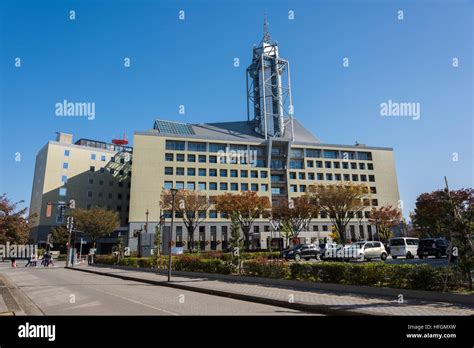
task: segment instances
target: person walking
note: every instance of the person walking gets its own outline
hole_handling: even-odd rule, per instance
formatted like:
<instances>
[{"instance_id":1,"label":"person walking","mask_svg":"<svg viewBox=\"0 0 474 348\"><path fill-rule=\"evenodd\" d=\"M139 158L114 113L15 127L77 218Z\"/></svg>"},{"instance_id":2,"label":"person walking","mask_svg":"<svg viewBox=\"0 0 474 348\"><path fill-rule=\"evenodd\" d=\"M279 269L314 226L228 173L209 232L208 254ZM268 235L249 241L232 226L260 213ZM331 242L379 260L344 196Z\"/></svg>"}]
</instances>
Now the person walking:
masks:
<instances>
[{"instance_id":1,"label":"person walking","mask_svg":"<svg viewBox=\"0 0 474 348\"><path fill-rule=\"evenodd\" d=\"M31 256L31 265L32 263L31 267L35 267L36 269L37 265L37 255L35 251Z\"/></svg>"}]
</instances>

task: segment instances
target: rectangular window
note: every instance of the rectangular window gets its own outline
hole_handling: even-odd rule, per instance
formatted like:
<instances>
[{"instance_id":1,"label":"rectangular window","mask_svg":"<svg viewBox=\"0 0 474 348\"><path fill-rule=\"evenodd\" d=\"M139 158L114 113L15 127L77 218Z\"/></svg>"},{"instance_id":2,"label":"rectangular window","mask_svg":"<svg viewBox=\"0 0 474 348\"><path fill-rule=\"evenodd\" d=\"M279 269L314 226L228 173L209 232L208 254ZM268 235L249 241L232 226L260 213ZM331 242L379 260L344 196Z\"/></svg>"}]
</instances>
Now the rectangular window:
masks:
<instances>
[{"instance_id":1,"label":"rectangular window","mask_svg":"<svg viewBox=\"0 0 474 348\"><path fill-rule=\"evenodd\" d=\"M267 171L261 171L260 173L260 177L263 178L267 178L268 176L268 175Z\"/></svg>"},{"instance_id":2,"label":"rectangular window","mask_svg":"<svg viewBox=\"0 0 474 348\"><path fill-rule=\"evenodd\" d=\"M331 162L329 161L325 161L325 168L331 168Z\"/></svg>"},{"instance_id":3,"label":"rectangular window","mask_svg":"<svg viewBox=\"0 0 474 348\"><path fill-rule=\"evenodd\" d=\"M344 169L348 169L349 167L349 166L348 162L343 162L342 165L343 170Z\"/></svg>"},{"instance_id":4,"label":"rectangular window","mask_svg":"<svg viewBox=\"0 0 474 348\"><path fill-rule=\"evenodd\" d=\"M188 142L188 151L206 152L206 143L196 142Z\"/></svg>"},{"instance_id":5,"label":"rectangular window","mask_svg":"<svg viewBox=\"0 0 474 348\"><path fill-rule=\"evenodd\" d=\"M257 192L258 190L258 184L251 184L251 191Z\"/></svg>"},{"instance_id":6,"label":"rectangular window","mask_svg":"<svg viewBox=\"0 0 474 348\"><path fill-rule=\"evenodd\" d=\"M336 150L323 150L324 158L338 158L338 151Z\"/></svg>"},{"instance_id":7,"label":"rectangular window","mask_svg":"<svg viewBox=\"0 0 474 348\"><path fill-rule=\"evenodd\" d=\"M308 180L315 180L315 176L314 173L308 173Z\"/></svg>"},{"instance_id":8,"label":"rectangular window","mask_svg":"<svg viewBox=\"0 0 474 348\"><path fill-rule=\"evenodd\" d=\"M175 150L184 151L185 149L185 142L183 141L178 141L166 140L166 150Z\"/></svg>"},{"instance_id":9,"label":"rectangular window","mask_svg":"<svg viewBox=\"0 0 474 348\"><path fill-rule=\"evenodd\" d=\"M184 176L185 171L183 167L177 167L176 170L176 175L183 176Z\"/></svg>"},{"instance_id":10,"label":"rectangular window","mask_svg":"<svg viewBox=\"0 0 474 348\"><path fill-rule=\"evenodd\" d=\"M217 217L217 211L215 210L210 210L209 213L209 218L216 219Z\"/></svg>"},{"instance_id":11,"label":"rectangular window","mask_svg":"<svg viewBox=\"0 0 474 348\"><path fill-rule=\"evenodd\" d=\"M231 183L231 191L238 191L238 183Z\"/></svg>"},{"instance_id":12,"label":"rectangular window","mask_svg":"<svg viewBox=\"0 0 474 348\"><path fill-rule=\"evenodd\" d=\"M217 170L215 169L209 169L209 176L214 177L218 176L217 175Z\"/></svg>"},{"instance_id":13,"label":"rectangular window","mask_svg":"<svg viewBox=\"0 0 474 348\"><path fill-rule=\"evenodd\" d=\"M223 191L227 191L228 189L228 184L226 183L220 183L220 190Z\"/></svg>"},{"instance_id":14,"label":"rectangular window","mask_svg":"<svg viewBox=\"0 0 474 348\"><path fill-rule=\"evenodd\" d=\"M199 190L204 191L206 190L206 183L204 182L199 182Z\"/></svg>"},{"instance_id":15,"label":"rectangular window","mask_svg":"<svg viewBox=\"0 0 474 348\"><path fill-rule=\"evenodd\" d=\"M372 194L376 194L377 192L376 187L370 187L370 191Z\"/></svg>"},{"instance_id":16,"label":"rectangular window","mask_svg":"<svg viewBox=\"0 0 474 348\"><path fill-rule=\"evenodd\" d=\"M295 180L296 178L296 172L291 172L289 173L289 177L291 180Z\"/></svg>"},{"instance_id":17,"label":"rectangular window","mask_svg":"<svg viewBox=\"0 0 474 348\"><path fill-rule=\"evenodd\" d=\"M164 189L168 190L172 188L173 184L173 182L171 181L165 181L164 184Z\"/></svg>"},{"instance_id":18,"label":"rectangular window","mask_svg":"<svg viewBox=\"0 0 474 348\"><path fill-rule=\"evenodd\" d=\"M341 181L342 180L341 175L342 174L335 174L335 180L337 181Z\"/></svg>"},{"instance_id":19,"label":"rectangular window","mask_svg":"<svg viewBox=\"0 0 474 348\"><path fill-rule=\"evenodd\" d=\"M199 163L206 163L206 155L199 155L198 157Z\"/></svg>"},{"instance_id":20,"label":"rectangular window","mask_svg":"<svg viewBox=\"0 0 474 348\"><path fill-rule=\"evenodd\" d=\"M350 165L351 165L351 169L356 170L357 168L357 163L353 162L351 162Z\"/></svg>"},{"instance_id":21,"label":"rectangular window","mask_svg":"<svg viewBox=\"0 0 474 348\"><path fill-rule=\"evenodd\" d=\"M359 169L361 170L365 170L365 163L359 163Z\"/></svg>"},{"instance_id":22,"label":"rectangular window","mask_svg":"<svg viewBox=\"0 0 474 348\"><path fill-rule=\"evenodd\" d=\"M281 191L280 188L272 188L271 191L272 194L275 195L279 195Z\"/></svg>"},{"instance_id":23,"label":"rectangular window","mask_svg":"<svg viewBox=\"0 0 474 348\"><path fill-rule=\"evenodd\" d=\"M66 162L64 162L63 165L63 169L68 169L69 168L69 164Z\"/></svg>"},{"instance_id":24,"label":"rectangular window","mask_svg":"<svg viewBox=\"0 0 474 348\"><path fill-rule=\"evenodd\" d=\"M303 172L299 172L298 175L299 180L305 180L305 173Z\"/></svg>"},{"instance_id":25,"label":"rectangular window","mask_svg":"<svg viewBox=\"0 0 474 348\"><path fill-rule=\"evenodd\" d=\"M190 190L195 190L196 186L195 188L195 182L188 182L187 185L187 189Z\"/></svg>"},{"instance_id":26,"label":"rectangular window","mask_svg":"<svg viewBox=\"0 0 474 348\"><path fill-rule=\"evenodd\" d=\"M333 166L335 169L339 169L340 167L340 162L333 162Z\"/></svg>"},{"instance_id":27,"label":"rectangular window","mask_svg":"<svg viewBox=\"0 0 474 348\"><path fill-rule=\"evenodd\" d=\"M375 182L375 176L373 175L369 175L369 181L371 182Z\"/></svg>"},{"instance_id":28,"label":"rectangular window","mask_svg":"<svg viewBox=\"0 0 474 348\"><path fill-rule=\"evenodd\" d=\"M187 171L187 175L190 176L195 176L195 168L188 168Z\"/></svg>"},{"instance_id":29,"label":"rectangular window","mask_svg":"<svg viewBox=\"0 0 474 348\"><path fill-rule=\"evenodd\" d=\"M253 170L249 173L251 174L251 178L258 178L258 171Z\"/></svg>"},{"instance_id":30,"label":"rectangular window","mask_svg":"<svg viewBox=\"0 0 474 348\"><path fill-rule=\"evenodd\" d=\"M209 163L217 163L217 156L210 155L209 158Z\"/></svg>"},{"instance_id":31,"label":"rectangular window","mask_svg":"<svg viewBox=\"0 0 474 348\"><path fill-rule=\"evenodd\" d=\"M92 160L96 160L96 154L91 154L90 159Z\"/></svg>"},{"instance_id":32,"label":"rectangular window","mask_svg":"<svg viewBox=\"0 0 474 348\"><path fill-rule=\"evenodd\" d=\"M198 172L199 176L206 176L206 169L204 168L199 168Z\"/></svg>"},{"instance_id":33,"label":"rectangular window","mask_svg":"<svg viewBox=\"0 0 474 348\"><path fill-rule=\"evenodd\" d=\"M174 161L174 154L172 153L165 153L165 161Z\"/></svg>"},{"instance_id":34,"label":"rectangular window","mask_svg":"<svg viewBox=\"0 0 474 348\"><path fill-rule=\"evenodd\" d=\"M213 190L217 190L217 184L216 182L213 182L209 183L209 189L215 191Z\"/></svg>"},{"instance_id":35,"label":"rectangular window","mask_svg":"<svg viewBox=\"0 0 474 348\"><path fill-rule=\"evenodd\" d=\"M268 190L268 185L266 184L261 184L260 188L262 192L267 192Z\"/></svg>"},{"instance_id":36,"label":"rectangular window","mask_svg":"<svg viewBox=\"0 0 474 348\"><path fill-rule=\"evenodd\" d=\"M326 180L331 181L333 180L332 174L330 173L326 173Z\"/></svg>"},{"instance_id":37,"label":"rectangular window","mask_svg":"<svg viewBox=\"0 0 474 348\"><path fill-rule=\"evenodd\" d=\"M176 184L176 189L184 189L184 182L180 181L177 181Z\"/></svg>"},{"instance_id":38,"label":"rectangular window","mask_svg":"<svg viewBox=\"0 0 474 348\"><path fill-rule=\"evenodd\" d=\"M306 185L300 185L300 192L305 192L306 190Z\"/></svg>"},{"instance_id":39,"label":"rectangular window","mask_svg":"<svg viewBox=\"0 0 474 348\"><path fill-rule=\"evenodd\" d=\"M213 152L216 153L220 151L226 152L226 144L210 143L209 144L209 152Z\"/></svg>"},{"instance_id":40,"label":"rectangular window","mask_svg":"<svg viewBox=\"0 0 474 348\"><path fill-rule=\"evenodd\" d=\"M246 183L242 183L241 186L241 190L244 191L248 191L248 184Z\"/></svg>"},{"instance_id":41,"label":"rectangular window","mask_svg":"<svg viewBox=\"0 0 474 348\"><path fill-rule=\"evenodd\" d=\"M188 154L187 159L188 162L196 162L196 156L193 154Z\"/></svg>"},{"instance_id":42,"label":"rectangular window","mask_svg":"<svg viewBox=\"0 0 474 348\"><path fill-rule=\"evenodd\" d=\"M322 168L323 166L323 162L321 161L316 161L316 167L318 168Z\"/></svg>"},{"instance_id":43,"label":"rectangular window","mask_svg":"<svg viewBox=\"0 0 474 348\"><path fill-rule=\"evenodd\" d=\"M165 175L173 175L173 168L171 167L165 167Z\"/></svg>"},{"instance_id":44,"label":"rectangular window","mask_svg":"<svg viewBox=\"0 0 474 348\"><path fill-rule=\"evenodd\" d=\"M344 174L344 181L350 181L350 175L348 174Z\"/></svg>"},{"instance_id":45,"label":"rectangular window","mask_svg":"<svg viewBox=\"0 0 474 348\"><path fill-rule=\"evenodd\" d=\"M378 206L378 200L376 199L372 199L372 206Z\"/></svg>"},{"instance_id":46,"label":"rectangular window","mask_svg":"<svg viewBox=\"0 0 474 348\"><path fill-rule=\"evenodd\" d=\"M220 172L220 177L227 177L227 170L225 169L221 169Z\"/></svg>"},{"instance_id":47,"label":"rectangular window","mask_svg":"<svg viewBox=\"0 0 474 348\"><path fill-rule=\"evenodd\" d=\"M354 174L352 174L352 181L358 181L358 175Z\"/></svg>"},{"instance_id":48,"label":"rectangular window","mask_svg":"<svg viewBox=\"0 0 474 348\"><path fill-rule=\"evenodd\" d=\"M323 173L317 173L317 180L324 180L323 175Z\"/></svg>"},{"instance_id":49,"label":"rectangular window","mask_svg":"<svg viewBox=\"0 0 474 348\"><path fill-rule=\"evenodd\" d=\"M320 158L321 156L321 151L316 149L306 149L306 157L316 158Z\"/></svg>"},{"instance_id":50,"label":"rectangular window","mask_svg":"<svg viewBox=\"0 0 474 348\"><path fill-rule=\"evenodd\" d=\"M372 160L372 154L369 152L357 152L357 159L360 160Z\"/></svg>"},{"instance_id":51,"label":"rectangular window","mask_svg":"<svg viewBox=\"0 0 474 348\"><path fill-rule=\"evenodd\" d=\"M90 166L90 171L93 172L95 171L95 167L94 166Z\"/></svg>"},{"instance_id":52,"label":"rectangular window","mask_svg":"<svg viewBox=\"0 0 474 348\"><path fill-rule=\"evenodd\" d=\"M88 197L92 197L93 195L92 191L87 191L87 195Z\"/></svg>"},{"instance_id":53,"label":"rectangular window","mask_svg":"<svg viewBox=\"0 0 474 348\"><path fill-rule=\"evenodd\" d=\"M91 186L94 182L95 181L91 178L90 179L89 177L88 182Z\"/></svg>"},{"instance_id":54,"label":"rectangular window","mask_svg":"<svg viewBox=\"0 0 474 348\"><path fill-rule=\"evenodd\" d=\"M64 156L69 157L70 153L70 150L64 150Z\"/></svg>"},{"instance_id":55,"label":"rectangular window","mask_svg":"<svg viewBox=\"0 0 474 348\"><path fill-rule=\"evenodd\" d=\"M366 182L367 180L367 176L365 175L361 175L360 177L362 182Z\"/></svg>"},{"instance_id":56,"label":"rectangular window","mask_svg":"<svg viewBox=\"0 0 474 348\"><path fill-rule=\"evenodd\" d=\"M238 177L238 171L236 170L230 170L230 177Z\"/></svg>"},{"instance_id":57,"label":"rectangular window","mask_svg":"<svg viewBox=\"0 0 474 348\"><path fill-rule=\"evenodd\" d=\"M290 185L290 192L295 193L293 192L297 192L297 185Z\"/></svg>"},{"instance_id":58,"label":"rectangular window","mask_svg":"<svg viewBox=\"0 0 474 348\"><path fill-rule=\"evenodd\" d=\"M293 169L303 169L303 161L301 160L291 160L290 163L290 168Z\"/></svg>"},{"instance_id":59,"label":"rectangular window","mask_svg":"<svg viewBox=\"0 0 474 348\"><path fill-rule=\"evenodd\" d=\"M66 196L67 192L67 189L65 188L60 188L59 191L59 196L64 196L62 197Z\"/></svg>"},{"instance_id":60,"label":"rectangular window","mask_svg":"<svg viewBox=\"0 0 474 348\"><path fill-rule=\"evenodd\" d=\"M304 157L303 154L303 149L291 149L290 154L291 157L296 158L300 158Z\"/></svg>"},{"instance_id":61,"label":"rectangular window","mask_svg":"<svg viewBox=\"0 0 474 348\"><path fill-rule=\"evenodd\" d=\"M101 161L106 161L106 156L105 155L101 155Z\"/></svg>"},{"instance_id":62,"label":"rectangular window","mask_svg":"<svg viewBox=\"0 0 474 348\"><path fill-rule=\"evenodd\" d=\"M369 170L373 170L374 168L372 163L367 163L367 169Z\"/></svg>"},{"instance_id":63,"label":"rectangular window","mask_svg":"<svg viewBox=\"0 0 474 348\"><path fill-rule=\"evenodd\" d=\"M61 176L61 180L63 183L67 183L68 178L66 177L68 176L65 175Z\"/></svg>"},{"instance_id":64,"label":"rectangular window","mask_svg":"<svg viewBox=\"0 0 474 348\"><path fill-rule=\"evenodd\" d=\"M248 171L246 170L241 170L240 173L241 178L247 178L248 176Z\"/></svg>"},{"instance_id":65,"label":"rectangular window","mask_svg":"<svg viewBox=\"0 0 474 348\"><path fill-rule=\"evenodd\" d=\"M184 162L185 160L185 155L183 154L177 154L176 157L176 161L180 162Z\"/></svg>"},{"instance_id":66,"label":"rectangular window","mask_svg":"<svg viewBox=\"0 0 474 348\"><path fill-rule=\"evenodd\" d=\"M314 166L314 161L307 161L307 168L313 168Z\"/></svg>"}]
</instances>

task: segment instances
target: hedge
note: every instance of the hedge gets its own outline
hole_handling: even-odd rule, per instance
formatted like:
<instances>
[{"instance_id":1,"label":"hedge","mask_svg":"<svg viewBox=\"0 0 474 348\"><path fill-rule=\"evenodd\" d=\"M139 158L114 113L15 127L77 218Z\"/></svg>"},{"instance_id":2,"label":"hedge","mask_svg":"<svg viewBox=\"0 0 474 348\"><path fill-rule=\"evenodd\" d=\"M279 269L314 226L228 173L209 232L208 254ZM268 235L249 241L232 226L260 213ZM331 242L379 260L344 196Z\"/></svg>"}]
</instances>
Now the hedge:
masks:
<instances>
[{"instance_id":1,"label":"hedge","mask_svg":"<svg viewBox=\"0 0 474 348\"><path fill-rule=\"evenodd\" d=\"M264 258L251 259L253 260L244 261L242 265L242 271L244 275L257 276L264 277L285 279L290 276L290 270L286 261L282 260L268 260Z\"/></svg>"},{"instance_id":2,"label":"hedge","mask_svg":"<svg viewBox=\"0 0 474 348\"><path fill-rule=\"evenodd\" d=\"M178 271L201 272L209 273L228 274L233 274L236 270L235 266L230 262L221 260L217 258L205 259L198 256L193 256L184 255L177 257L173 264L173 269Z\"/></svg>"}]
</instances>

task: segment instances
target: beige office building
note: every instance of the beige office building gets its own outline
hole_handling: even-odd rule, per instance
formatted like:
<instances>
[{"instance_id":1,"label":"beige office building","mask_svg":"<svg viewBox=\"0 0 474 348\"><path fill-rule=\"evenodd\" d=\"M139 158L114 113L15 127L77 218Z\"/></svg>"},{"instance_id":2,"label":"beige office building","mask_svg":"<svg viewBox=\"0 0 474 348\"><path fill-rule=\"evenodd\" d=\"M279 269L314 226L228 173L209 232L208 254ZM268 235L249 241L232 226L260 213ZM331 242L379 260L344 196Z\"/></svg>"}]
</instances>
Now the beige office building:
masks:
<instances>
[{"instance_id":1,"label":"beige office building","mask_svg":"<svg viewBox=\"0 0 474 348\"><path fill-rule=\"evenodd\" d=\"M38 217L34 221L34 225L31 231L31 237L36 243L45 244L48 235L54 227L64 223L64 219L60 213L60 207L67 204L72 198L75 202L76 208L89 208L97 206L119 212L121 227L117 232L121 231L126 236L128 229L128 216L130 193L131 159L132 151L130 147L122 146L84 139L73 142L73 134L58 133L56 140L48 142L37 154L30 208L31 213L36 213ZM100 240L103 251L109 250L115 241L114 236ZM47 217L46 211L48 202L54 203L51 216Z\"/></svg>"}]
</instances>

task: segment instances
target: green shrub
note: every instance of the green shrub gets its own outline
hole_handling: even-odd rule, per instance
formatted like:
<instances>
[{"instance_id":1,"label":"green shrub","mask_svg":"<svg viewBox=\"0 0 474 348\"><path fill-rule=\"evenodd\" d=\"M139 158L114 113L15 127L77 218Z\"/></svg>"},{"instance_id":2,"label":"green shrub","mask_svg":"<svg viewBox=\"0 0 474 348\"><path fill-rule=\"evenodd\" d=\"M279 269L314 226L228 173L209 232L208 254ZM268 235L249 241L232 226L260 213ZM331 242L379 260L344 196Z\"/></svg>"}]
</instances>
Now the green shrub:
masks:
<instances>
[{"instance_id":1,"label":"green shrub","mask_svg":"<svg viewBox=\"0 0 474 348\"><path fill-rule=\"evenodd\" d=\"M243 274L253 276L259 276L264 277L285 279L290 276L290 268L287 262L283 260L268 260L265 258L262 257L249 260L243 262Z\"/></svg>"},{"instance_id":2,"label":"green shrub","mask_svg":"<svg viewBox=\"0 0 474 348\"><path fill-rule=\"evenodd\" d=\"M234 272L235 268L230 262L224 261L218 258L206 259L196 255L182 255L178 257L173 262L173 269L178 271L199 272L211 273L226 274L230 274Z\"/></svg>"}]
</instances>

